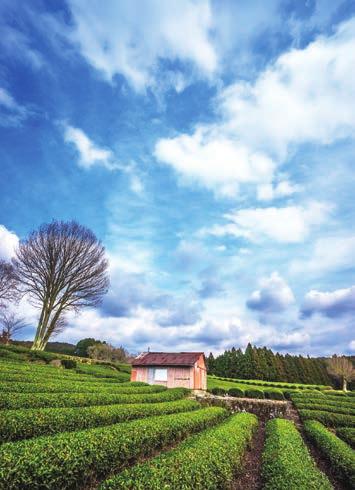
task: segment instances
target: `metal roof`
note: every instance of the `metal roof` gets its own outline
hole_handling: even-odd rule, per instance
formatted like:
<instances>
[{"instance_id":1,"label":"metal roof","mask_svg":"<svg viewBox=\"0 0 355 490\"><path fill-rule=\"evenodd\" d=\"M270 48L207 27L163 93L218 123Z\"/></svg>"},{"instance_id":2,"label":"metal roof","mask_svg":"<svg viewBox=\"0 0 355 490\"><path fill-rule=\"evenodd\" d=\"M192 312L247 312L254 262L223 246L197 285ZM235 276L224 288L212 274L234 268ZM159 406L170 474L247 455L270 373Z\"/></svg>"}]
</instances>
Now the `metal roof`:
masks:
<instances>
[{"instance_id":1,"label":"metal roof","mask_svg":"<svg viewBox=\"0 0 355 490\"><path fill-rule=\"evenodd\" d=\"M141 354L133 360L132 366L193 366L202 354L204 356L204 352L183 352L177 353L155 352L147 352Z\"/></svg>"}]
</instances>

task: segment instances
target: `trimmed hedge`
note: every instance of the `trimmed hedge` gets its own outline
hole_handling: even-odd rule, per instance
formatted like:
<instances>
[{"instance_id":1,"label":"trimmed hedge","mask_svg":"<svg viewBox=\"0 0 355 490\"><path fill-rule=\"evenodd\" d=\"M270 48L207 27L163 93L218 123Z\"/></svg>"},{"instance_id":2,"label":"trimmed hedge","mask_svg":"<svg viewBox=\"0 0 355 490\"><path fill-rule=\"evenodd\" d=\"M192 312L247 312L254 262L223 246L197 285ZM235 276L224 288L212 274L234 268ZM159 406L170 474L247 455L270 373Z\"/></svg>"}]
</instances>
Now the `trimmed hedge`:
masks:
<instances>
[{"instance_id":1,"label":"trimmed hedge","mask_svg":"<svg viewBox=\"0 0 355 490\"><path fill-rule=\"evenodd\" d=\"M325 411L304 409L299 409L298 411L300 416L302 420L315 420L320 422L329 427L337 428L338 427L355 427L355 416L339 414Z\"/></svg>"},{"instance_id":2,"label":"trimmed hedge","mask_svg":"<svg viewBox=\"0 0 355 490\"><path fill-rule=\"evenodd\" d=\"M355 428L341 428L336 430L336 435L351 446L354 450L355 448Z\"/></svg>"},{"instance_id":3,"label":"trimmed hedge","mask_svg":"<svg viewBox=\"0 0 355 490\"><path fill-rule=\"evenodd\" d=\"M277 382L260 380L251 380L232 378L224 378L216 376L213 376L213 378L218 379L225 381L251 385L258 386L273 387L277 388L306 389L321 390L332 389L331 385L312 385L296 383L281 382Z\"/></svg>"},{"instance_id":4,"label":"trimmed hedge","mask_svg":"<svg viewBox=\"0 0 355 490\"><path fill-rule=\"evenodd\" d=\"M295 404L298 410L303 409L308 409L312 410L323 411L340 414L350 415L355 416L355 408L344 407L340 406L329 405L325 403L323 404L319 404L299 403L299 402Z\"/></svg>"},{"instance_id":5,"label":"trimmed hedge","mask_svg":"<svg viewBox=\"0 0 355 490\"><path fill-rule=\"evenodd\" d=\"M228 391L228 395L234 397L245 397L245 393L244 390L237 388L230 388Z\"/></svg>"},{"instance_id":6,"label":"trimmed hedge","mask_svg":"<svg viewBox=\"0 0 355 490\"><path fill-rule=\"evenodd\" d=\"M278 389L266 389L262 391L264 391L264 394L267 399L278 400L285 400L285 397L282 391Z\"/></svg>"},{"instance_id":7,"label":"trimmed hedge","mask_svg":"<svg viewBox=\"0 0 355 490\"><path fill-rule=\"evenodd\" d=\"M263 399L265 398L264 391L257 389L247 389L249 390L245 390L245 397L250 398L259 399Z\"/></svg>"},{"instance_id":8,"label":"trimmed hedge","mask_svg":"<svg viewBox=\"0 0 355 490\"><path fill-rule=\"evenodd\" d=\"M165 401L171 401L183 398L187 395L188 390L183 388L174 388L158 393L135 394L107 393L36 393L32 394L28 393L0 393L0 409L38 408L55 407L74 407L100 405L125 404L134 403L151 403Z\"/></svg>"},{"instance_id":9,"label":"trimmed hedge","mask_svg":"<svg viewBox=\"0 0 355 490\"><path fill-rule=\"evenodd\" d=\"M131 464L139 458L151 456L154 452L179 441L194 433L216 424L225 418L228 413L224 408L213 407L186 413L160 416L93 429L44 437L4 444L0 448L0 489L19 488L51 488L56 489L79 488L89 488L93 482L106 477L110 474L122 470L126 465Z\"/></svg>"},{"instance_id":10,"label":"trimmed hedge","mask_svg":"<svg viewBox=\"0 0 355 490\"><path fill-rule=\"evenodd\" d=\"M355 453L350 446L333 434L320 423L313 420L309 420L304 423L304 426L307 437L315 444L329 462L335 474L339 476L344 482L348 483L351 488L355 488Z\"/></svg>"},{"instance_id":11,"label":"trimmed hedge","mask_svg":"<svg viewBox=\"0 0 355 490\"><path fill-rule=\"evenodd\" d=\"M101 383L83 382L77 383L70 381L58 381L54 383L49 382L41 383L20 383L16 382L0 383L0 393L95 393L130 393L135 392L140 393L159 392L168 389L164 386L158 385L144 385L142 386L129 383L125 384Z\"/></svg>"},{"instance_id":12,"label":"trimmed hedge","mask_svg":"<svg viewBox=\"0 0 355 490\"><path fill-rule=\"evenodd\" d=\"M200 404L192 400L177 400L179 401L142 404L112 405L72 408L57 408L6 410L1 413L0 422L0 442L6 442L53 434L66 431L75 431L88 428L98 427L150 416L182 412L192 411L200 408Z\"/></svg>"},{"instance_id":13,"label":"trimmed hedge","mask_svg":"<svg viewBox=\"0 0 355 490\"><path fill-rule=\"evenodd\" d=\"M217 396L225 396L227 392L227 390L217 387L215 387L210 390L211 393Z\"/></svg>"},{"instance_id":14,"label":"trimmed hedge","mask_svg":"<svg viewBox=\"0 0 355 490\"><path fill-rule=\"evenodd\" d=\"M268 422L266 426L266 439L262 459L262 476L264 483L263 489L268 490L310 489L319 490L329 490L333 488L328 479L323 473L319 471L306 446L300 434L292 421L284 419L273 419Z\"/></svg>"},{"instance_id":15,"label":"trimmed hedge","mask_svg":"<svg viewBox=\"0 0 355 490\"><path fill-rule=\"evenodd\" d=\"M251 440L259 422L254 414L240 413L229 418L226 422L195 436L190 437L178 447L151 460L137 465L106 481L100 486L100 490L122 489L127 490L179 489L214 490L218 488L229 488L236 474L242 470L242 459L246 449Z\"/></svg>"}]
</instances>

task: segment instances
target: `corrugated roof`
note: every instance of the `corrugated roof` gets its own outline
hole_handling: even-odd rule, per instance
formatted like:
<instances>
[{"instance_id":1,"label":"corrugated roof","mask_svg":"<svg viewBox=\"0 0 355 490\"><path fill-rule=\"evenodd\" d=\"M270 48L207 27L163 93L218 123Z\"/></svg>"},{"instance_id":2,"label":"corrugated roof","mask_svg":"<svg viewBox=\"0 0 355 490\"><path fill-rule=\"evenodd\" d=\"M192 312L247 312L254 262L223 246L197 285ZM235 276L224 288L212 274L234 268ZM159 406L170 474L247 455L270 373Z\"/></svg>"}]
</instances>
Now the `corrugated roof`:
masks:
<instances>
[{"instance_id":1,"label":"corrugated roof","mask_svg":"<svg viewBox=\"0 0 355 490\"><path fill-rule=\"evenodd\" d=\"M200 356L205 354L202 352L183 352L177 353L155 352L148 352L140 354L137 358L135 358L132 364L134 366L148 366L146 365L155 366L193 366Z\"/></svg>"}]
</instances>

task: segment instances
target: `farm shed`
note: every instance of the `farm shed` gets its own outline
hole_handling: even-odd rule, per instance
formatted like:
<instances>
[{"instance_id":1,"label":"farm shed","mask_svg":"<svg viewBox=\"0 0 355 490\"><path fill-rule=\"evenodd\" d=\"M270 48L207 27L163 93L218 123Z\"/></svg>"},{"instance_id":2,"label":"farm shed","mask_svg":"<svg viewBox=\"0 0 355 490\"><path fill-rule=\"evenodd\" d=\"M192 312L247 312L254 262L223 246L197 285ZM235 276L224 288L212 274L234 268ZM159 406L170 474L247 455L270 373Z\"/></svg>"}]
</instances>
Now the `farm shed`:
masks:
<instances>
[{"instance_id":1,"label":"farm shed","mask_svg":"<svg viewBox=\"0 0 355 490\"><path fill-rule=\"evenodd\" d=\"M132 363L131 381L139 381L146 382L150 384L158 384L167 386L169 388L178 387L182 387L199 390L206 390L207 386L207 378L206 365L204 353L200 352L186 352L176 353L154 352L141 353Z\"/></svg>"}]
</instances>

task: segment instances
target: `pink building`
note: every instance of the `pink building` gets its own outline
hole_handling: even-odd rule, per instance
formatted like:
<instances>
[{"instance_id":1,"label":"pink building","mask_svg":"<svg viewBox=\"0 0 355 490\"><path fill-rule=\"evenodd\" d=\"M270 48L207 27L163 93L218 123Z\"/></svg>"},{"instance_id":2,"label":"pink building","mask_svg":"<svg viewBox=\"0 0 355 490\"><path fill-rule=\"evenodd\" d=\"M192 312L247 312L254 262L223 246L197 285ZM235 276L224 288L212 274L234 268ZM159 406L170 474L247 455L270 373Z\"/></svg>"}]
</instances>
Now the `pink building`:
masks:
<instances>
[{"instance_id":1,"label":"pink building","mask_svg":"<svg viewBox=\"0 0 355 490\"><path fill-rule=\"evenodd\" d=\"M152 384L158 384L167 386L168 388L179 387L183 387L191 389L206 390L207 386L207 373L204 353L200 352L187 352L175 353L153 352L141 353L132 363L131 381L140 381Z\"/></svg>"}]
</instances>

